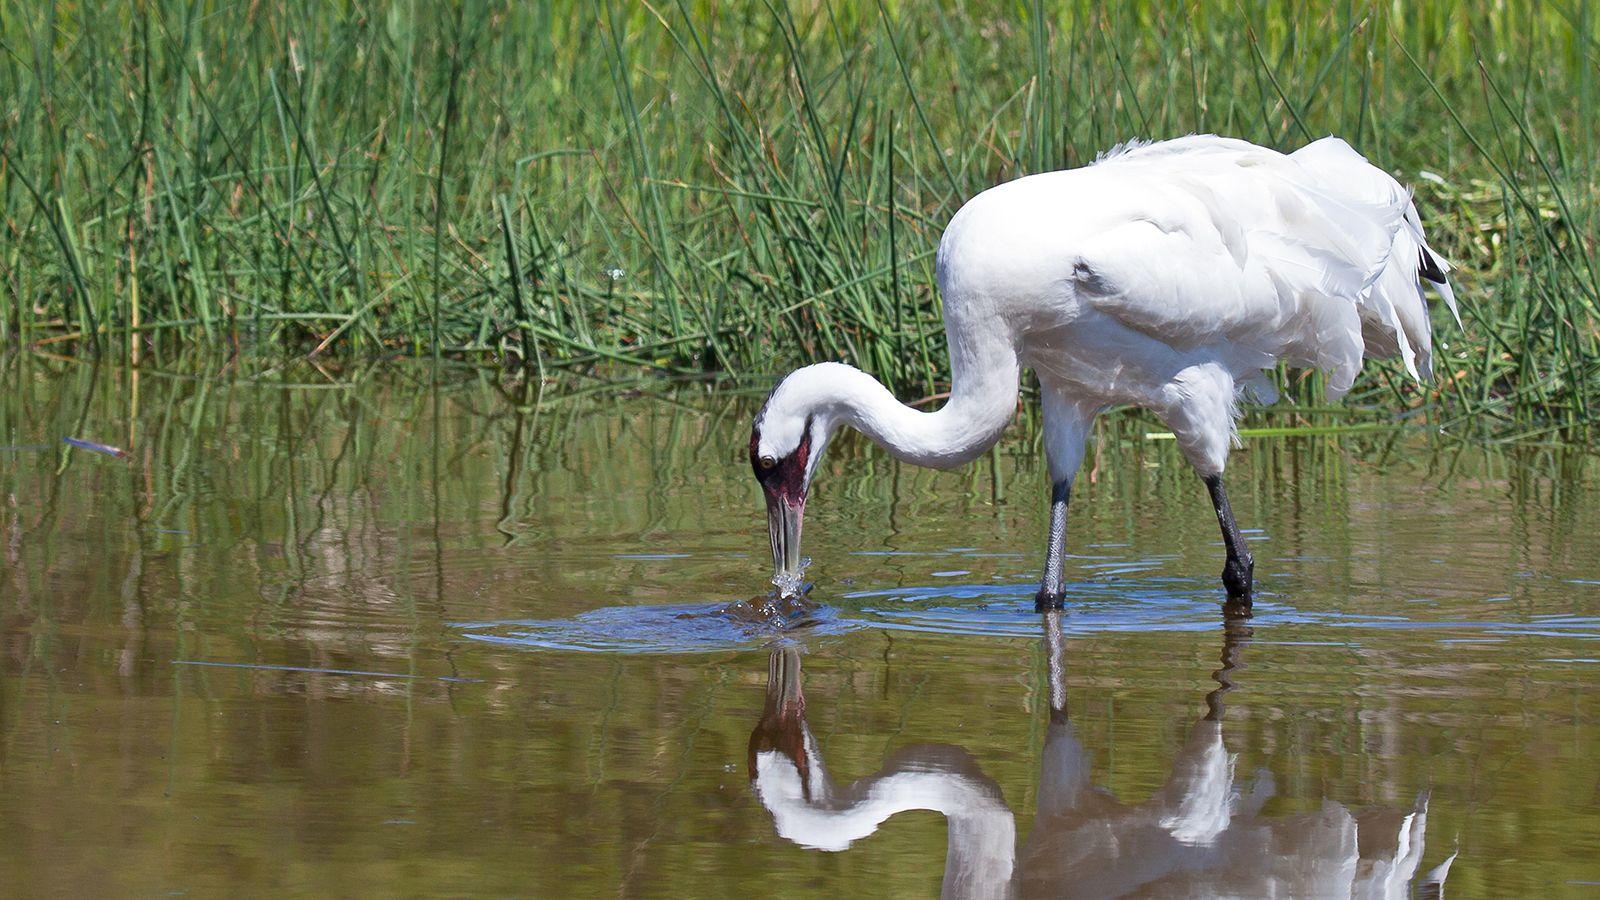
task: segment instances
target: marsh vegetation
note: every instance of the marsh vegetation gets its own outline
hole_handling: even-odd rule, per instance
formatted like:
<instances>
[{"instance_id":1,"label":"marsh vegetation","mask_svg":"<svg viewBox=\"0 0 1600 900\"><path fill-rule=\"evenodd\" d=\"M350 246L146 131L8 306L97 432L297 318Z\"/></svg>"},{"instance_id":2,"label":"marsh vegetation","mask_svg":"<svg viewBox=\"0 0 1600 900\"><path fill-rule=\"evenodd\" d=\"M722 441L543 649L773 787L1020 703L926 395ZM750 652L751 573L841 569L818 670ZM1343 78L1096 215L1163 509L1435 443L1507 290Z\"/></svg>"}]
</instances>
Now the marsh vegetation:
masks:
<instances>
[{"instance_id":1,"label":"marsh vegetation","mask_svg":"<svg viewBox=\"0 0 1600 900\"><path fill-rule=\"evenodd\" d=\"M1596 14L1589 2L1132 4L994 2L662 3L237 4L154 1L133 4L15 3L0 14L1 339L8 343L146 358L228 341L343 358L435 353L534 369L624 367L671 373L763 374L799 362L840 358L880 374L908 399L939 394L946 377L931 258L942 224L966 197L1005 178L1082 163L1127 138L1215 131L1286 149L1334 132L1415 187L1434 244L1458 264L1466 332L1443 324L1437 387L1418 391L1391 365L1373 365L1354 398L1419 414L1434 424L1520 438L1587 428L1600 386L1596 244ZM1318 379L1294 379L1290 397L1314 405Z\"/></svg>"}]
</instances>

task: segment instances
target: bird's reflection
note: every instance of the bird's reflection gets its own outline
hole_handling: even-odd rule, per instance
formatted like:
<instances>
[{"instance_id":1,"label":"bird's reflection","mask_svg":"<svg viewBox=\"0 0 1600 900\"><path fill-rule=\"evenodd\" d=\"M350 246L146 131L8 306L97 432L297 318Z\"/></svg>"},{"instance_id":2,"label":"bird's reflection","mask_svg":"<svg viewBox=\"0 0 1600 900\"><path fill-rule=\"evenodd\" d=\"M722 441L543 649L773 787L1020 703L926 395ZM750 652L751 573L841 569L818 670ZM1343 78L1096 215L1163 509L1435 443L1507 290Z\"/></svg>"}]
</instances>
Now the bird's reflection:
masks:
<instances>
[{"instance_id":1,"label":"bird's reflection","mask_svg":"<svg viewBox=\"0 0 1600 900\"><path fill-rule=\"evenodd\" d=\"M1274 794L1273 778L1264 770L1241 784L1223 740L1225 700L1252 634L1246 607L1225 609L1221 667L1212 675L1218 686L1205 697L1206 712L1193 726L1162 787L1142 803L1128 804L1093 783L1090 760L1070 718L1066 698L1066 646L1059 611L1043 616L1049 664L1049 711L1034 824L1019 849L1014 818L997 785L963 748L945 744L911 746L893 753L878 772L842 788L831 779L806 721L799 652L789 647L771 653L765 709L749 743L749 775L780 836L808 849L843 851L901 810L936 810L947 819L948 842L942 895L949 897L1072 896L1406 897L1439 895L1452 857L1420 877L1427 813L1426 794L1409 809L1382 808L1357 812L1328 800L1317 811L1278 817L1261 816L1262 805Z\"/></svg>"}]
</instances>

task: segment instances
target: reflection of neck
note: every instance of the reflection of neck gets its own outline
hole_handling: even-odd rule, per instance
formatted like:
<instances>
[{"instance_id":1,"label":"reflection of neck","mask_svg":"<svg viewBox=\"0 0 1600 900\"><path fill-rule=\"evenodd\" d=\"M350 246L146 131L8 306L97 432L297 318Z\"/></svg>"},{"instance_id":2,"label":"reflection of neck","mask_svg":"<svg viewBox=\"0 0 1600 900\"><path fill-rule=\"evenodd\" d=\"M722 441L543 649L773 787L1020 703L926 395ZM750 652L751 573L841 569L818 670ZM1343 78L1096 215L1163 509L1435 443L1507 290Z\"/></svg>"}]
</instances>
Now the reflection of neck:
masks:
<instances>
[{"instance_id":1,"label":"reflection of neck","mask_svg":"<svg viewBox=\"0 0 1600 900\"><path fill-rule=\"evenodd\" d=\"M946 897L1002 897L1008 895L1015 855L1015 824L998 788L963 749L950 746L926 745L909 747L890 756L879 771L840 790L831 780L805 718L799 682L799 656L793 649L774 651L769 667L769 684L764 715L751 740L751 775L758 797L772 815L778 835L806 848L839 851L874 832L888 818L907 810L933 810L947 819L947 853L942 895Z\"/></svg>"},{"instance_id":2,"label":"reflection of neck","mask_svg":"<svg viewBox=\"0 0 1600 900\"><path fill-rule=\"evenodd\" d=\"M883 769L839 792L829 783L826 797L806 796L793 763L775 750L760 754L755 787L760 800L772 815L777 832L782 838L811 849L840 851L872 833L888 818L907 810L931 810L946 816L948 830L944 896L1004 896L1003 886L1010 881L1014 861L1015 825L995 786L963 755L918 752L945 748L912 748L887 760ZM811 756L812 769L826 782L828 776ZM808 753L816 752L807 734Z\"/></svg>"}]
</instances>

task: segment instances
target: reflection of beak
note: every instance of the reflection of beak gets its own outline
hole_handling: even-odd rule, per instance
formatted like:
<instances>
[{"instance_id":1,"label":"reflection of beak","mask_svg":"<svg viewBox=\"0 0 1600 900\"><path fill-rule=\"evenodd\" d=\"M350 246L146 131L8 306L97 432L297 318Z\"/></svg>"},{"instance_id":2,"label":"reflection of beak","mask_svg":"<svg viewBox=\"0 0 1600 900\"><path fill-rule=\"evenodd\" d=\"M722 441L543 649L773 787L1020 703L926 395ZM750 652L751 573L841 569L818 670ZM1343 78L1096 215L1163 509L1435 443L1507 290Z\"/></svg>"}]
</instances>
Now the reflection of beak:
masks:
<instances>
[{"instance_id":1,"label":"reflection of beak","mask_svg":"<svg viewBox=\"0 0 1600 900\"><path fill-rule=\"evenodd\" d=\"M766 703L769 711L780 721L793 721L803 719L805 705L801 681L801 662L798 651L793 646L772 650L769 659L769 670Z\"/></svg>"},{"instance_id":2,"label":"reflection of beak","mask_svg":"<svg viewBox=\"0 0 1600 900\"><path fill-rule=\"evenodd\" d=\"M800 775L800 792L808 800L811 796L811 768L808 748L805 703L801 686L800 654L793 646L773 650L769 658L769 672L763 714L749 740L749 776L755 782L760 774L759 760L762 753L775 751L788 759Z\"/></svg>"},{"instance_id":3,"label":"reflection of beak","mask_svg":"<svg viewBox=\"0 0 1600 900\"><path fill-rule=\"evenodd\" d=\"M793 504L773 492L766 492L769 532L776 576L798 574L800 566L800 545L804 503L804 496Z\"/></svg>"}]
</instances>

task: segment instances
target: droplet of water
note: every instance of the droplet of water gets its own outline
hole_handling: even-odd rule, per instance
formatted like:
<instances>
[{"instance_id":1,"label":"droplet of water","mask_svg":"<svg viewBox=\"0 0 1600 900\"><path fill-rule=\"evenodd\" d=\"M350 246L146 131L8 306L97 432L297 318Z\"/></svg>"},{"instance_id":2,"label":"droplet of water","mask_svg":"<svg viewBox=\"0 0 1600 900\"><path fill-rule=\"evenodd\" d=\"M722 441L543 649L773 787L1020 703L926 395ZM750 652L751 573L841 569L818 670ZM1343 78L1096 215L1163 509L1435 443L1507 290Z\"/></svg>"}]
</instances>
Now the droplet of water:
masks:
<instances>
[{"instance_id":1,"label":"droplet of water","mask_svg":"<svg viewBox=\"0 0 1600 900\"><path fill-rule=\"evenodd\" d=\"M812 561L809 557L802 557L794 571L790 572L777 572L770 582L777 588L779 597L792 597L801 594L805 587L805 583L803 574Z\"/></svg>"}]
</instances>

